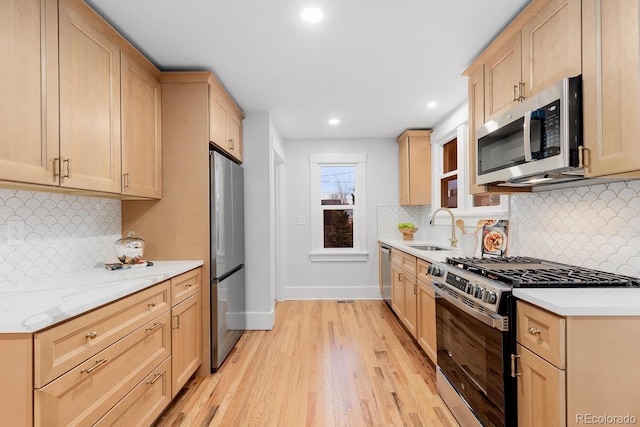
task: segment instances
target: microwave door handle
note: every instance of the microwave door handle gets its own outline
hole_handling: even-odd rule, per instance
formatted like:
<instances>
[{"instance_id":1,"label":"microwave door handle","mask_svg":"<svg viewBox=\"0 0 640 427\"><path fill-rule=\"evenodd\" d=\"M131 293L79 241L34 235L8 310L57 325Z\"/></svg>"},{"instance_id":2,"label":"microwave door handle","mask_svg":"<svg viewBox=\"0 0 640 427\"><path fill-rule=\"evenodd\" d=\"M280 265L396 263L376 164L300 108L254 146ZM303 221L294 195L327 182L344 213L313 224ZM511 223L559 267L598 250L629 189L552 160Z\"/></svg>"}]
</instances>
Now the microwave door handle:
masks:
<instances>
[{"instance_id":1,"label":"microwave door handle","mask_svg":"<svg viewBox=\"0 0 640 427\"><path fill-rule=\"evenodd\" d=\"M524 154L525 162L532 162L531 143L531 117L532 113L531 111L527 111L524 116L524 139L523 137L524 145Z\"/></svg>"}]
</instances>

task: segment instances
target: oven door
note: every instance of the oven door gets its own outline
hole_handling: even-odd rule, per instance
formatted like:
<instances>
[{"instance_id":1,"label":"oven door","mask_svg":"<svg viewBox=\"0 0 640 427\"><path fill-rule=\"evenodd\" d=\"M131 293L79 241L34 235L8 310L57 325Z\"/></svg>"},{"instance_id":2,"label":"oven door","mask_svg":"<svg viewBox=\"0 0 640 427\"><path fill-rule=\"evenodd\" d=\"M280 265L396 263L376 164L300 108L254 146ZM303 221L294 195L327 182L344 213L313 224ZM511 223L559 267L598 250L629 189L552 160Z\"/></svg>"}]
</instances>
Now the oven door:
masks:
<instances>
[{"instance_id":1,"label":"oven door","mask_svg":"<svg viewBox=\"0 0 640 427\"><path fill-rule=\"evenodd\" d=\"M455 414L453 407L466 408L483 426L515 426L517 422L513 382L507 375L507 362L511 345L508 331L502 331L495 327L500 321L500 316L491 316L473 311L465 305L436 287L437 358L439 370L438 389L449 390L441 393L445 401ZM461 413L462 420L470 415Z\"/></svg>"}]
</instances>

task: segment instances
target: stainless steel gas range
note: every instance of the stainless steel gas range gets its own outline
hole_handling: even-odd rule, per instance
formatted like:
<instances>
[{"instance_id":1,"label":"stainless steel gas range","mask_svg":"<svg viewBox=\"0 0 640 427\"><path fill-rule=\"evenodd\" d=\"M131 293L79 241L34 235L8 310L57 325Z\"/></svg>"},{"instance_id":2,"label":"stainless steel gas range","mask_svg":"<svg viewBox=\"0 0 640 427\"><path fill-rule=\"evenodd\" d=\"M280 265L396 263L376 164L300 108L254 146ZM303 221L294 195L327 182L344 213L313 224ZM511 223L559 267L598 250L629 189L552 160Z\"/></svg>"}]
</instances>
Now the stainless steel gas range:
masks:
<instances>
[{"instance_id":1,"label":"stainless steel gas range","mask_svg":"<svg viewBox=\"0 0 640 427\"><path fill-rule=\"evenodd\" d=\"M462 426L517 426L516 377L511 375L511 355L516 353L515 326L515 301L511 294L514 287L547 288L620 287L640 287L640 279L528 257L497 257L493 258L447 258L446 263L433 265L429 270L436 295L437 359L437 385L439 392Z\"/></svg>"}]
</instances>

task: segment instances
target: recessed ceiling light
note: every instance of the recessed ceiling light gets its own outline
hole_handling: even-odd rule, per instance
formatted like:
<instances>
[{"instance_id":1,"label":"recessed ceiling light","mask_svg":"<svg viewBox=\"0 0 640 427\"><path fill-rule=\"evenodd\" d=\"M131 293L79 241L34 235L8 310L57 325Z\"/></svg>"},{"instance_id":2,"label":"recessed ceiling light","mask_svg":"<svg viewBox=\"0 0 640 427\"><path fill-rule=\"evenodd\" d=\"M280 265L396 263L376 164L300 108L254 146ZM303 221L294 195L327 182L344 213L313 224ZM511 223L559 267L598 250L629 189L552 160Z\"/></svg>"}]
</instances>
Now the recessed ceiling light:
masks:
<instances>
[{"instance_id":1,"label":"recessed ceiling light","mask_svg":"<svg viewBox=\"0 0 640 427\"><path fill-rule=\"evenodd\" d=\"M337 118L332 118L328 120L328 123L331 125L336 125L340 123L340 120Z\"/></svg>"},{"instance_id":2,"label":"recessed ceiling light","mask_svg":"<svg viewBox=\"0 0 640 427\"><path fill-rule=\"evenodd\" d=\"M301 19L309 23L316 23L322 20L324 15L322 11L318 8L314 7L309 7L302 10L300 14Z\"/></svg>"},{"instance_id":3,"label":"recessed ceiling light","mask_svg":"<svg viewBox=\"0 0 640 427\"><path fill-rule=\"evenodd\" d=\"M427 103L427 108L432 109L436 108L438 104L436 104L438 103L434 101Z\"/></svg>"}]
</instances>

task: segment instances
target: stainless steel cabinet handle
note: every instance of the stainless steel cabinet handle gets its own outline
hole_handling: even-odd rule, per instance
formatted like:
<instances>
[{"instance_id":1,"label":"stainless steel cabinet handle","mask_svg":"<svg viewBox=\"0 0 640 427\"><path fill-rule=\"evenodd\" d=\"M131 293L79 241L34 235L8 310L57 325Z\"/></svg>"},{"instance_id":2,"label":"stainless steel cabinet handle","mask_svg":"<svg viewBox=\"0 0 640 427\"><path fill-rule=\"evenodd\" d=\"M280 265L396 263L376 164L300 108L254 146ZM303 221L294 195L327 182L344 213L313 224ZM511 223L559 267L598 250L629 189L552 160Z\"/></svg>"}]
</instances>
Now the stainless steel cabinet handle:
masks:
<instances>
[{"instance_id":1,"label":"stainless steel cabinet handle","mask_svg":"<svg viewBox=\"0 0 640 427\"><path fill-rule=\"evenodd\" d=\"M160 372L162 373L158 373L154 374L154 376L152 380L146 382L146 384L153 384L160 378L164 375L164 372Z\"/></svg>"},{"instance_id":2,"label":"stainless steel cabinet handle","mask_svg":"<svg viewBox=\"0 0 640 427\"><path fill-rule=\"evenodd\" d=\"M55 157L53 160L53 174L54 178L56 178L60 176L60 157Z\"/></svg>"},{"instance_id":3,"label":"stainless steel cabinet handle","mask_svg":"<svg viewBox=\"0 0 640 427\"><path fill-rule=\"evenodd\" d=\"M95 361L95 365L90 368L81 370L81 373L90 373L92 372L99 367L105 364L108 360L109 359L104 358Z\"/></svg>"},{"instance_id":4,"label":"stainless steel cabinet handle","mask_svg":"<svg viewBox=\"0 0 640 427\"><path fill-rule=\"evenodd\" d=\"M517 373L516 370L516 364L515 360L516 358L520 358L520 355L515 354L511 354L511 377L516 378L514 377L520 376L523 374L521 373Z\"/></svg>"},{"instance_id":5,"label":"stainless steel cabinet handle","mask_svg":"<svg viewBox=\"0 0 640 427\"><path fill-rule=\"evenodd\" d=\"M72 177L71 172L71 159L63 159L62 162L63 167L66 163L66 173L61 175L62 178L70 178Z\"/></svg>"},{"instance_id":6,"label":"stainless steel cabinet handle","mask_svg":"<svg viewBox=\"0 0 640 427\"><path fill-rule=\"evenodd\" d=\"M162 322L155 322L152 326L146 329L146 331L153 331L163 325L165 324Z\"/></svg>"}]
</instances>

